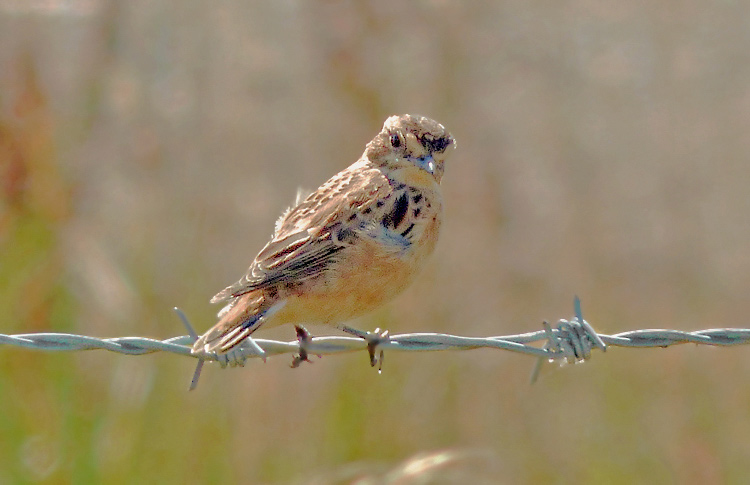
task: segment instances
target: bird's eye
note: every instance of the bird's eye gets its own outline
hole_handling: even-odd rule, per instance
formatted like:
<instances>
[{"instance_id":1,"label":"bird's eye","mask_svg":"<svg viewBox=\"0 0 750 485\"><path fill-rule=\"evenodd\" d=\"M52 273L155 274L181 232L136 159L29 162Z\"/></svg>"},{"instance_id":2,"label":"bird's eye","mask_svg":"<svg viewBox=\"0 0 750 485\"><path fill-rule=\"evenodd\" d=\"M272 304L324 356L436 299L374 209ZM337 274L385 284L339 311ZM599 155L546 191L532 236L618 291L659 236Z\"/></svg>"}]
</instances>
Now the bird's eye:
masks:
<instances>
[{"instance_id":1,"label":"bird's eye","mask_svg":"<svg viewBox=\"0 0 750 485\"><path fill-rule=\"evenodd\" d=\"M390 136L390 142L392 146L392 147L396 148L400 147L401 143L401 141L398 135L397 134L393 134L391 135Z\"/></svg>"}]
</instances>

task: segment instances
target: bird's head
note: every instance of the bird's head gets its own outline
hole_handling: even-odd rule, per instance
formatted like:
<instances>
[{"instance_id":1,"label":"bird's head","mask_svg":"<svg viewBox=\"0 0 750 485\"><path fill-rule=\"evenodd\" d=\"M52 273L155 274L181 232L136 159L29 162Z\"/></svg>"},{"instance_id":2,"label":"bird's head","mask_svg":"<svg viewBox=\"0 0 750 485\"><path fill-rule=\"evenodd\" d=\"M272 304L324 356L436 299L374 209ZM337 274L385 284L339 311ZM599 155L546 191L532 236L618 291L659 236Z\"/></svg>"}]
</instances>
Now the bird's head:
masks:
<instances>
[{"instance_id":1,"label":"bird's head","mask_svg":"<svg viewBox=\"0 0 750 485\"><path fill-rule=\"evenodd\" d=\"M424 116L404 114L390 117L385 121L382 131L367 145L365 154L370 160L386 169L399 179L410 185L419 186L441 181L444 171L444 162L448 155L455 147L455 140L441 124Z\"/></svg>"}]
</instances>

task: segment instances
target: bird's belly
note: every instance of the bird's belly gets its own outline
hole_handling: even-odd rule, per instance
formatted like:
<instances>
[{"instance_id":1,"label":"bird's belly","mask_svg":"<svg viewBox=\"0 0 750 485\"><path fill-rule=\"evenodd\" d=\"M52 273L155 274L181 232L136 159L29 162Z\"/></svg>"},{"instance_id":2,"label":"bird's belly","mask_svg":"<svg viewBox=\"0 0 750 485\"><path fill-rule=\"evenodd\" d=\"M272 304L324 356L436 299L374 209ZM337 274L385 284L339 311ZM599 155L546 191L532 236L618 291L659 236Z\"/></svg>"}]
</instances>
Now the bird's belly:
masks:
<instances>
[{"instance_id":1,"label":"bird's belly","mask_svg":"<svg viewBox=\"0 0 750 485\"><path fill-rule=\"evenodd\" d=\"M418 254L400 255L396 253L385 255L377 251L367 251L367 247L358 249L347 254L325 275L318 280L301 286L292 291L283 310L274 319L276 324L287 323L339 323L371 311L390 300L404 290L413 280L423 258Z\"/></svg>"}]
</instances>

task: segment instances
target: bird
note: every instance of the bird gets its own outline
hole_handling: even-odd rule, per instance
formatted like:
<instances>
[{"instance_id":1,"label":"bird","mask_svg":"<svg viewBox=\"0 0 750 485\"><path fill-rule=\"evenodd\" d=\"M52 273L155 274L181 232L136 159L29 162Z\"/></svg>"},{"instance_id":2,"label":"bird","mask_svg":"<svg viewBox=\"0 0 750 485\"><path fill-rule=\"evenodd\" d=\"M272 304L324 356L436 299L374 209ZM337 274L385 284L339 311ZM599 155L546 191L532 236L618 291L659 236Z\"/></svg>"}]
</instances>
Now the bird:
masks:
<instances>
[{"instance_id":1,"label":"bird","mask_svg":"<svg viewBox=\"0 0 750 485\"><path fill-rule=\"evenodd\" d=\"M457 143L443 125L425 116L405 114L387 117L382 129L367 145L359 160L332 177L308 196L285 211L277 221L271 240L264 246L240 280L214 295L210 302L225 304L217 316L218 322L194 342L191 353L198 356L228 353L260 328L288 324L326 324L338 326L351 319L376 309L400 293L410 284L435 248L443 216L443 199L440 184L445 170L444 162Z\"/></svg>"}]
</instances>

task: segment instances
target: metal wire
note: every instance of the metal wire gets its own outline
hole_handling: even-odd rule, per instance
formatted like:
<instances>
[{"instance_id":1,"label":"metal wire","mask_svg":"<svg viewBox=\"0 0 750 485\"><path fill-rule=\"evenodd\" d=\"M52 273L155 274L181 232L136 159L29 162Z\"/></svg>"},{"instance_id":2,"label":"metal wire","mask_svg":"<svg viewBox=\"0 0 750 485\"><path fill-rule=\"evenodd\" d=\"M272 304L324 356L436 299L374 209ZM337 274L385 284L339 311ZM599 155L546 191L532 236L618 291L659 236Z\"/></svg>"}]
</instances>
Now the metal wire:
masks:
<instances>
[{"instance_id":1,"label":"metal wire","mask_svg":"<svg viewBox=\"0 0 750 485\"><path fill-rule=\"evenodd\" d=\"M607 346L648 348L690 343L719 346L740 345L750 343L750 329L732 328L707 329L692 332L664 329L635 330L611 335L598 334L582 316L577 296L574 304L576 316L569 320L560 319L555 329L543 321L544 330L524 334L488 337L471 337L434 333L418 333L390 335L386 332L363 332L346 327L354 336L334 336L314 337L299 326L296 341L280 341L255 338L225 354L192 354L191 346L198 336L182 312L175 308L190 334L164 340L136 337L123 337L103 339L87 336L59 333L41 333L10 335L0 334L0 344L47 351L76 351L100 349L130 355L140 355L163 351L200 359L192 387L196 385L202 363L206 361L216 361L222 366L243 366L248 358L259 358L288 353L296 354L294 366L307 359L307 355L328 355L369 349L373 366L378 361L373 354L376 348L380 353L381 360L383 350L416 351L466 350L482 348L492 348L533 355L539 358L532 380L536 377L540 363L546 360L572 363L589 359L594 348L606 351ZM543 346L531 345L542 342Z\"/></svg>"}]
</instances>

